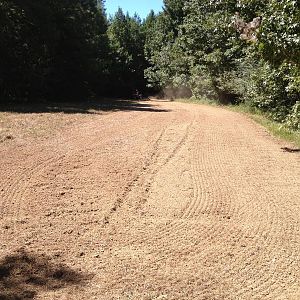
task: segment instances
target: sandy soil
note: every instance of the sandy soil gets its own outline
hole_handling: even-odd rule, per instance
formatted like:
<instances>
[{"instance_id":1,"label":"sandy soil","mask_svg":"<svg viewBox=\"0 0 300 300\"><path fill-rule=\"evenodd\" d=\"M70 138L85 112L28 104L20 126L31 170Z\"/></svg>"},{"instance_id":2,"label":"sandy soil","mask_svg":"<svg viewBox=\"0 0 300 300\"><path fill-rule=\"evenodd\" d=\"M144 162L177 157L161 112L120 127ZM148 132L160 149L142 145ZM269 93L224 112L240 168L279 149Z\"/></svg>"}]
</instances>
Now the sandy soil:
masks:
<instances>
[{"instance_id":1,"label":"sandy soil","mask_svg":"<svg viewBox=\"0 0 300 300\"><path fill-rule=\"evenodd\" d=\"M106 299L162 300L167 299L300 299L300 152L291 153L280 149L287 145L270 136L264 129L242 115L219 108L180 103L147 101L138 105L112 112L80 113L0 113L2 133L0 149L0 299Z\"/></svg>"}]
</instances>

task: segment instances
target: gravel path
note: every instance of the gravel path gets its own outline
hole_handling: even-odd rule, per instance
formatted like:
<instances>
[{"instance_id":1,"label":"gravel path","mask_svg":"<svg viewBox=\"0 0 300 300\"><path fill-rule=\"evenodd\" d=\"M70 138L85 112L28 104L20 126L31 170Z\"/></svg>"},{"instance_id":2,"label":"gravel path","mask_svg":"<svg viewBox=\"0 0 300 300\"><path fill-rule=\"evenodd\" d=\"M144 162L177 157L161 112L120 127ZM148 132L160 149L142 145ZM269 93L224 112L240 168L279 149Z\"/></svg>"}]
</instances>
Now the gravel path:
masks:
<instances>
[{"instance_id":1,"label":"gravel path","mask_svg":"<svg viewBox=\"0 0 300 300\"><path fill-rule=\"evenodd\" d=\"M17 139L0 142L0 299L97 299L102 300L203 299L300 299L300 153L283 151L285 144L272 137L261 127L243 115L220 108L172 102L147 101L138 106L105 114L77 115L75 120L54 134L38 139L29 135L21 143Z\"/></svg>"}]
</instances>

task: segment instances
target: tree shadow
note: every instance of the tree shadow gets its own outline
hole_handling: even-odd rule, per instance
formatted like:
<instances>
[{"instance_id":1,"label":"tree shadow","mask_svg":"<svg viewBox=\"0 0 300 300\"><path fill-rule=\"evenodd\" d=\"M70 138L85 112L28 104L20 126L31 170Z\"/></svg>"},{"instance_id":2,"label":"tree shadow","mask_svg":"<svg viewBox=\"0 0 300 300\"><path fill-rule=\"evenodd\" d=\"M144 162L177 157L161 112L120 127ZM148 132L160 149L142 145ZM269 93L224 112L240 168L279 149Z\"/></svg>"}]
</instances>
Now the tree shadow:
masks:
<instances>
[{"instance_id":1,"label":"tree shadow","mask_svg":"<svg viewBox=\"0 0 300 300\"><path fill-rule=\"evenodd\" d=\"M77 272L62 264L57 265L52 263L50 258L29 253L24 250L20 250L12 255L6 257L0 261L0 300L14 300L33 299L39 292L52 290L52 291L60 289L70 285L83 285L87 280L91 278L91 275L85 275Z\"/></svg>"},{"instance_id":2,"label":"tree shadow","mask_svg":"<svg viewBox=\"0 0 300 300\"><path fill-rule=\"evenodd\" d=\"M109 111L134 111L157 112L168 112L171 110L161 109L154 105L148 100L135 100L113 99L98 100L100 101L95 100L82 102L78 103L77 102L71 103L70 102L64 103L49 102L43 101L36 103L0 103L0 112L30 113L49 113L82 114L98 114L102 112Z\"/></svg>"}]
</instances>

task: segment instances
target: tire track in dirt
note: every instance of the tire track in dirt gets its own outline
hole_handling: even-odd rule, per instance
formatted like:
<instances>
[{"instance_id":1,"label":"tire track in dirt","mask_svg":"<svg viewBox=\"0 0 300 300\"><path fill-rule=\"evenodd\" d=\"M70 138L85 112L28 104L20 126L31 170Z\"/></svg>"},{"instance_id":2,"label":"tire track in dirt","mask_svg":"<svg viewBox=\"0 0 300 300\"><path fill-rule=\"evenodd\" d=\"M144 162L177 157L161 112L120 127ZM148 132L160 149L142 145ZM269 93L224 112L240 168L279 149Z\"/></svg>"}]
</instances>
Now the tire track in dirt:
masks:
<instances>
[{"instance_id":1,"label":"tire track in dirt","mask_svg":"<svg viewBox=\"0 0 300 300\"><path fill-rule=\"evenodd\" d=\"M205 182L205 178L208 177L215 181L213 183L210 188L215 188L219 191L218 185L213 175L215 173L216 167L220 165L220 161L215 161L211 164L211 168L205 169L205 176L199 176L200 170L200 165L208 158L202 157L200 164L198 157L200 156L199 152L199 148L196 143L193 148L197 151L192 151L194 154L191 161L199 162L193 165L193 172L194 182L196 193L191 203L185 207L179 219L184 227L186 219L192 219L196 216L200 214L215 214L210 210L214 211L219 212L219 208L218 206L222 201L213 203L216 207L211 208L208 206L211 202L207 201L207 193L203 193L205 189L203 189L209 185ZM169 234L169 230L175 230L179 229L180 225L178 223L177 219L172 221L162 230L167 230L167 234ZM167 160L162 163L158 164L158 167L152 172L155 176L159 168L164 167L170 160L174 155L172 153ZM212 144L213 145L215 141L212 138L206 146L207 147ZM174 152L176 153L177 148L182 145L182 141L175 147ZM208 152L212 151L214 150L208 148ZM201 205L206 205L206 207L202 208ZM183 140L186 140L186 136L184 136ZM163 234L159 231L159 235ZM201 199L205 197L204 201ZM192 124L188 125L191 126ZM198 195L201 194L201 196Z\"/></svg>"},{"instance_id":2,"label":"tire track in dirt","mask_svg":"<svg viewBox=\"0 0 300 300\"><path fill-rule=\"evenodd\" d=\"M246 153L223 148L234 143L234 148L238 149L239 143L248 138L248 132L242 130L232 131L239 136L232 138L224 137L224 130L218 130L218 125L222 128L222 123L206 128L201 126L197 129L202 134L198 134L192 152L191 164L194 189L194 197L185 207L180 216L172 220L163 228L159 228L156 234L152 233L141 239L129 241L138 244L147 242L155 245L155 250L147 254L157 256L163 252L164 256L151 262L151 264L163 261L174 254L173 245L177 243L179 247L178 252L184 255L201 257L202 253L198 251L198 246L204 243L208 249L212 246L221 248L226 240L229 245L224 251L219 253L218 259L220 263L217 268L221 278L233 285L233 279L240 284L233 288L228 299L239 299L257 297L265 297L262 299L272 299L282 294L283 290L280 282L271 277L267 266L263 266L253 272L253 267L260 263L255 255L260 254L259 259L273 256L278 250L278 238L285 233L292 234L289 228L284 226L280 220L288 219L288 213L271 198L266 199L260 204L260 195L256 193L255 188L247 187L248 182L241 177L251 165L245 161L243 156L253 154L245 148ZM184 240L179 240L187 230L193 231L193 226L199 222L203 223L206 218L212 220L211 224L204 226L202 231L195 238L195 242L185 247ZM251 210L247 198L247 194L243 195L245 203L238 203L240 195L239 185L248 189L247 193L252 197L258 195L258 200L251 203ZM289 266L287 261L282 260L276 266L289 272ZM228 267L228 255L234 251L234 257ZM249 229L245 228L246 223L253 224ZM263 221L255 215L266 216ZM289 253L297 259L296 251ZM240 167L238 162L243 160L246 162ZM257 181L258 177L253 177L249 183L253 180ZM208 284L207 289L208 295L211 288ZM230 181L230 177L235 178L235 182ZM253 278L249 278L249 274L253 273ZM169 243L162 243L166 238ZM253 148L253 144L248 145Z\"/></svg>"},{"instance_id":3,"label":"tire track in dirt","mask_svg":"<svg viewBox=\"0 0 300 300\"><path fill-rule=\"evenodd\" d=\"M280 220L285 219L289 216L282 208L277 205L277 203L270 198L271 201L267 207L260 206L258 202L255 202L255 211L247 210L251 213L253 212L267 213L268 216L263 225L260 221L254 232L255 239L253 241L254 246L260 245L261 248L268 249L267 255L272 256L278 242L274 237L279 236L288 231L280 224ZM264 294L264 298L267 296L266 289L272 298L276 294L274 289L273 293L270 292L271 286L276 284L276 282L270 283L271 278L266 271L268 269L261 268L258 272L256 271L254 276L255 286L251 285L251 291L246 289L240 289L236 296L239 297L245 296L246 291L259 294ZM251 270L251 266L254 265L254 253L249 253L252 249L246 250L250 247L246 246L245 251L241 251L241 258L232 268L235 273L242 264L245 264L245 268L239 272L240 278L236 279L243 281L245 275L248 275ZM241 236L236 234L231 237L240 236L241 241L246 240L248 234L246 231L245 234ZM255 215L248 214L248 220L255 219ZM262 234L266 236L266 237L262 243L261 238ZM235 157L235 159L241 159L241 157ZM242 180L239 184L243 184ZM251 234L253 235L253 230Z\"/></svg>"},{"instance_id":4,"label":"tire track in dirt","mask_svg":"<svg viewBox=\"0 0 300 300\"><path fill-rule=\"evenodd\" d=\"M104 148L105 143L99 138L103 131L103 127L107 125L105 123L109 118L112 125L110 130L116 131L114 127L118 127L122 120L116 118L115 120L112 114L101 119L101 123L93 121L84 124L88 129L75 128L71 134L65 134L62 140L50 140L50 143L45 145L41 144L40 146L54 149L58 146L58 151L54 151L55 155L53 157L53 151L50 153L44 149L39 150L40 153L35 160L26 160L21 164L23 170L21 173L17 168L14 173L10 173L7 181L3 182L4 186L9 183L12 187L5 190L1 204L4 208L1 211L5 219L2 223L4 223L5 231L9 228L6 234L10 232L18 235L19 231L16 228L29 229L33 220L32 216L24 217L30 213L28 203L30 200L31 195L26 193L35 185L38 191L39 187L34 184L40 182L40 175L45 174L43 181L47 182L47 178L50 179L48 172L59 165L58 172L63 170L63 165L69 165L73 161L72 157L78 157L83 156L80 160L88 158L92 153ZM70 209L61 209L61 211L56 213L51 211L51 215L43 214L41 221L43 222L34 229L39 235L45 228L49 228L46 222L46 218L50 224L59 222L62 214L68 215L66 223L73 227L72 220L74 214L80 214L83 218L91 219L81 222L81 226L99 225L106 221L104 218L101 222L103 212L98 209L78 209L70 207ZM134 124L143 124L150 116L139 112L128 115L130 122ZM110 142L122 145L125 141L122 136L115 139L113 135L108 135ZM32 243L32 237L21 233L19 239L26 242L29 241L28 245ZM23 210L22 200L25 200L27 207L27 213L20 218L21 211ZM18 242L18 237L13 240L4 244L3 249L7 248L7 244L14 247L14 241ZM130 189L131 183L130 182L121 188L126 191ZM128 119L124 113L116 113L124 119ZM152 135L149 138L149 147L153 140ZM129 125L126 129L125 134L128 134ZM87 156L80 153L90 152ZM129 131L130 134L134 133L134 129ZM33 218L40 218L38 215ZM71 233L74 230L67 230ZM96 221L97 215L100 215ZM86 211L85 216L82 214ZM34 204L39 206L39 203ZM49 215L52 218L48 219ZM28 225L21 225L26 223Z\"/></svg>"},{"instance_id":5,"label":"tire track in dirt","mask_svg":"<svg viewBox=\"0 0 300 300\"><path fill-rule=\"evenodd\" d=\"M275 235L279 237L284 228L280 227L279 220L286 219L287 216L283 210L278 207L274 201L270 198L271 202L267 206L263 207L256 201L253 203L256 205L254 208L252 203L253 213L258 212L263 213L263 211L268 214L268 217L263 224L260 221L258 226L256 227L254 244L260 244L262 248L269 249L269 252L272 253L275 245L278 241L274 240ZM250 269L252 264L253 255L249 257L248 248L249 247L245 247L245 251L240 251L241 255L241 259L236 264L233 268L237 270L244 263L246 263L246 268L245 266L244 272L238 272L242 280L244 275L248 275ZM256 272L256 277L255 281L258 287L257 291L263 294L264 288L262 282L267 284L266 271L262 267L261 272ZM261 243L259 240L261 235L265 234L271 238L266 239L265 243ZM245 240L245 236L241 235L234 234L233 236L240 236L241 241ZM249 220L255 220L255 216L254 214L247 219ZM239 160L239 157L235 156L235 160ZM247 213L252 212L249 209ZM242 180L239 184L243 184ZM255 290L255 289L252 285L252 289ZM259 280L256 278L259 277ZM270 275L268 278L270 279ZM229 154L226 155L229 156Z\"/></svg>"},{"instance_id":6,"label":"tire track in dirt","mask_svg":"<svg viewBox=\"0 0 300 300\"><path fill-rule=\"evenodd\" d=\"M48 157L44 157L46 151L40 150L41 154L34 160L22 167L24 170L19 173L17 168L13 173L10 173L10 178L2 182L0 188L2 196L0 215L0 220L5 218L9 220L9 224L4 221L4 227L8 226L14 230L16 222L26 222L26 220L19 220L22 199L31 183L38 179L41 174L45 173L46 170L51 168L56 164L71 156L75 156L90 149L91 147L90 143L86 143L87 136L67 135L63 141L59 141L58 144L63 145L63 144L68 145L63 147L62 152L55 151L48 155ZM91 136L95 138L94 136L99 130L97 127L93 126L94 130L88 133ZM139 118L141 121L147 117L144 115L140 115ZM108 115L103 117L105 119L112 117ZM95 148L97 141L92 141L96 143L92 146ZM80 145L80 149L76 148L75 146ZM55 148L56 141L54 145Z\"/></svg>"},{"instance_id":7,"label":"tire track in dirt","mask_svg":"<svg viewBox=\"0 0 300 300\"><path fill-rule=\"evenodd\" d=\"M15 207L20 208L20 200L28 185L30 180L33 176L33 174L39 174L50 164L55 161L61 158L57 158L51 157L39 163L36 162L27 166L23 172L19 173L16 171L10 174L13 179L12 181L9 179L3 182L2 185L3 189L1 207L1 215L0 215L3 220L4 216L10 216L10 217L14 216L14 219L18 219L18 212L13 208Z\"/></svg>"},{"instance_id":8,"label":"tire track in dirt","mask_svg":"<svg viewBox=\"0 0 300 300\"><path fill-rule=\"evenodd\" d=\"M188 137L190 131L193 125L193 121L188 120L190 121L183 125L182 133L176 132L176 120L175 118L168 121L169 124L161 131L158 139L157 139L152 147L152 149L150 157L143 168L143 172L135 180L135 190L129 190L128 197L130 193L135 195L138 194L140 198L145 199L135 207L139 210L143 204L147 201L148 193L151 189L155 175L156 175L159 169L170 163L173 158L177 155L180 150L184 145ZM176 136L176 141L171 141L172 143L171 147L167 145L171 135Z\"/></svg>"},{"instance_id":9,"label":"tire track in dirt","mask_svg":"<svg viewBox=\"0 0 300 300\"><path fill-rule=\"evenodd\" d=\"M245 251L240 251L239 259L235 261L235 264L231 264L231 270L230 268L226 271L232 274L239 273L240 278L239 278L242 282L246 279L242 276L248 273L250 267L247 270L247 265L251 266L251 256L248 251L248 246ZM272 236L272 230L275 231L275 235L279 233L274 230L274 227L277 228L275 221L279 219L276 215L276 208L270 211L271 218L270 216L271 221L270 222L273 226L269 228L264 228L265 231L269 232L269 235ZM241 233L237 226L232 228L237 230L231 230L231 234L227 237L229 241L237 238L242 241L247 237ZM226 237L225 226L221 232L219 228L214 226L211 233L205 233L209 236L220 235L225 235ZM217 204L214 206L201 208L209 214L214 214L214 212L218 213L220 209ZM223 183L220 190L224 191L225 187L231 185L226 176L221 178ZM256 284L262 288L259 292L263 292L263 288L260 282L266 282L265 278L261 277L259 282L256 277ZM260 223L254 236L259 237L262 233L262 228ZM226 213L233 217L238 216L239 212L238 210L233 211L229 211ZM219 158L213 165L221 167L224 160ZM227 153L226 158L229 158L229 161L233 161L238 158ZM246 265L245 272L237 271L245 262ZM216 140L211 140L209 144L216 145L218 141ZM263 247L271 247L271 240L268 244L263 245ZM235 197L227 197L227 201L232 202L231 200ZM237 297L245 296L246 295L242 292ZM216 169L212 168L211 174L215 173ZM227 273L223 274L223 278L226 278L226 274ZM215 182L213 185L217 186L218 182ZM265 273L263 269L261 273ZM223 259L220 256L219 259Z\"/></svg>"},{"instance_id":10,"label":"tire track in dirt","mask_svg":"<svg viewBox=\"0 0 300 300\"><path fill-rule=\"evenodd\" d=\"M108 225L110 221L113 216L126 200L128 196L132 191L132 190L137 182L141 183L140 182L145 175L148 170L150 166L156 159L159 145L165 133L166 129L166 126L165 128L161 130L158 136L154 141L151 146L152 149L150 153L151 153L145 161L141 173L136 175L136 177L130 182L121 196L115 202L109 213L109 214L104 217L104 225ZM146 184L144 183L143 187Z\"/></svg>"},{"instance_id":11,"label":"tire track in dirt","mask_svg":"<svg viewBox=\"0 0 300 300\"><path fill-rule=\"evenodd\" d=\"M158 235L161 236L165 230L166 234L170 234L170 230L176 230L185 225L187 219L192 219L200 214L210 214L210 208L208 207L204 208L204 213L202 210L201 205L208 205L210 201L207 201L207 193L203 193L205 189L203 188L208 185L205 181L206 177L214 178L213 176L215 167L209 168L205 171L205 176L198 176L199 170L199 163L195 163L197 164L193 164L193 179L195 194L193 198L183 210L178 218L170 221L163 229ZM192 157L191 161L199 161L198 157L199 155L199 148L195 144L192 151L194 154ZM166 160L164 164L159 164L157 169L165 166L170 160ZM215 181L211 187L213 188L218 186ZM219 161L211 165L219 165ZM216 207L211 209L218 211L218 207ZM153 172L155 176L158 170ZM196 149L196 154L194 153L194 149ZM204 157L201 161L205 161ZM169 157L172 158L173 154ZM180 224L177 222L180 221ZM210 145L211 143L207 144ZM183 138L186 139L186 137ZM210 151L210 149L207 150ZM213 205L219 205L218 204Z\"/></svg>"},{"instance_id":12,"label":"tire track in dirt","mask_svg":"<svg viewBox=\"0 0 300 300\"><path fill-rule=\"evenodd\" d=\"M148 162L147 166L144 170L143 174L136 180L135 189L130 190L126 197L130 198L131 197L136 198L136 194L141 200L136 204L131 204L137 210L141 210L143 206L146 203L153 184L154 179L158 171L166 165L171 163L174 158L185 145L187 141L189 134L193 127L194 123L194 118L192 113L192 121L184 125L183 132L182 133L177 131L174 133L176 129L173 125L165 127L155 144L154 150L152 153L151 158ZM158 230L155 236L157 238L161 238L169 234L173 227L177 224L171 220L171 222L161 230ZM168 149L168 146L165 145L168 140L170 136L171 131L178 141ZM149 239L154 239L154 236L144 236L143 240L138 242L144 242ZM128 243L130 244L137 241L133 239ZM127 202L127 199L123 200ZM174 120L171 123L173 124Z\"/></svg>"},{"instance_id":13,"label":"tire track in dirt","mask_svg":"<svg viewBox=\"0 0 300 300\"><path fill-rule=\"evenodd\" d=\"M208 194L204 192L209 183L204 179L209 178L212 180L212 184L209 185L212 189L211 193L218 192L219 194L220 190L214 176L215 171L215 167L219 165L219 161L213 161L210 167L205 169L203 176L198 176L200 167L205 159L203 155L199 156L199 147L196 142L194 149L197 151L192 155L191 161L197 162L193 164L192 163L194 188L195 193L192 201L185 208L179 217L167 224L162 230L158 232L156 236L149 239L156 243L157 241L166 238L174 243L175 243L180 233L186 231L188 225L190 230L193 228L189 227L195 225L197 221L204 216L207 217L211 216L216 217L222 212L225 216L221 216L221 221L219 220L219 225L223 220L231 212L222 211L222 204L223 198L218 202L212 202L212 206L209 206L209 199ZM208 226L201 234L191 247L181 250L185 253L193 251L196 251L197 247L200 243L207 242L212 243L212 236L217 232L220 236L222 233L221 227L214 226L210 227ZM161 247L157 246L155 251L158 252L163 250L165 254L172 254L172 248L166 248L166 245L161 245ZM203 156L201 157L204 159L199 162L199 157ZM214 145L211 140L208 145ZM177 244L181 244L179 240ZM210 152L211 148L207 150ZM223 188L222 192L224 192Z\"/></svg>"},{"instance_id":14,"label":"tire track in dirt","mask_svg":"<svg viewBox=\"0 0 300 300\"><path fill-rule=\"evenodd\" d=\"M178 221L172 222L165 227L154 236L150 236L146 235L142 240L132 240L129 242L130 244L135 242L138 244L144 242L150 243L156 245L154 251L147 254L152 254L155 256L161 252L162 250L166 257L172 256L172 248L168 248L168 245L164 244L158 245L158 242L164 238L168 238L168 240L174 242L178 241L179 246L180 242L178 239L178 235L179 229L183 230L183 231L187 229L185 225L189 225L192 223L190 222L187 224L186 220L188 218L192 219L192 218L197 210L190 209L187 214L184 210L183 214L187 218L181 221L180 227L178 225ZM159 263L161 261L166 259L165 257L157 259L151 262L151 264ZM192 247L187 248L189 249L181 249L182 254L185 254L184 251L186 252L191 251ZM197 247L197 244L201 243L201 239L192 245ZM198 197L196 202L200 200ZM206 288L209 290L209 286ZM189 208L189 206L186 207Z\"/></svg>"},{"instance_id":15,"label":"tire track in dirt","mask_svg":"<svg viewBox=\"0 0 300 300\"><path fill-rule=\"evenodd\" d=\"M242 116L222 109L174 103L160 103L160 107L173 110L168 114L127 112L108 117L104 123L94 120L87 124L85 129L79 129L68 136L64 135L58 150L53 153L43 150L34 162L29 159L22 163L23 170L16 169L2 185L11 184L3 192L5 203L1 202L0 218L21 219L23 206L30 200L30 187L42 181L38 178L52 168L65 175L56 180L55 188L68 177L68 171L77 160L92 166L85 169L85 175L96 176L86 184L95 190L89 195L95 195L100 188L112 196L98 200L97 207L76 205L76 199L68 195L59 201L67 204L58 206L51 221L56 224L56 233L77 227L81 235L74 234L62 235L57 238L47 234L48 227L41 231L49 240L43 245L48 249L65 248L65 254L71 264L92 270L96 275L85 290L73 294L67 289L54 295L58 299L63 297L89 299L165 299L169 300L188 299L278 299L298 299L300 282L300 223L299 182L300 170L298 154L282 153L279 144L259 127ZM108 181L118 179L123 186L113 185L117 192L98 181L106 175ZM142 153L146 154L134 164L130 159ZM81 171L70 174L75 183ZM102 252L95 257L94 250L101 246ZM103 177L97 177L97 172L110 172ZM101 163L109 159L106 168L100 168ZM98 138L103 132L107 140L102 140ZM51 176L45 175L44 182L51 180ZM33 247L43 240L39 236ZM16 221L15 230L22 228ZM50 203L56 204L55 199L49 198ZM120 153L121 149L132 154ZM99 163L94 160L104 157ZM122 160L118 159L120 155L126 157ZM141 135L148 128L147 135ZM46 143L44 147L56 144ZM30 233L30 227L23 228ZM120 172L114 177L110 174ZM49 185L43 195L50 189ZM129 138L128 146L124 146ZM121 176L129 176L126 180Z\"/></svg>"}]
</instances>

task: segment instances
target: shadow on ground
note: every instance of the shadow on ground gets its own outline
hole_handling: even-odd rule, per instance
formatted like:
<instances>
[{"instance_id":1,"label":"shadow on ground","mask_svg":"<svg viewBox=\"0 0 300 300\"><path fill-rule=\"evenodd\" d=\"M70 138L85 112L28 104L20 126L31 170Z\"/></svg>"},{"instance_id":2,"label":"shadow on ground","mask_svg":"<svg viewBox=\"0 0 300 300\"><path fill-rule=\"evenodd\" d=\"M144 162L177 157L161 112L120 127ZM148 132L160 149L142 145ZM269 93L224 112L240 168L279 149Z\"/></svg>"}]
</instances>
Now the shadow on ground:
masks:
<instances>
[{"instance_id":1,"label":"shadow on ground","mask_svg":"<svg viewBox=\"0 0 300 300\"><path fill-rule=\"evenodd\" d=\"M57 103L47 102L43 101L38 103L20 103L0 104L0 112L30 113L61 113L72 114L76 113L87 114L96 114L105 111L134 111L157 112L168 112L169 110L162 109L150 103L152 102L147 100L142 100L138 101L134 100L109 99L109 100L90 101L86 101L81 103Z\"/></svg>"},{"instance_id":2,"label":"shadow on ground","mask_svg":"<svg viewBox=\"0 0 300 300\"><path fill-rule=\"evenodd\" d=\"M17 253L6 257L0 261L0 300L13 300L34 299L39 292L46 291L54 291L70 285L83 285L92 276L88 275L84 275L77 272L64 265L57 265L51 262L51 259L45 256L38 256L20 249Z\"/></svg>"},{"instance_id":3,"label":"shadow on ground","mask_svg":"<svg viewBox=\"0 0 300 300\"><path fill-rule=\"evenodd\" d=\"M300 152L300 148L296 148L283 147L281 148L284 152L295 153Z\"/></svg>"}]
</instances>

